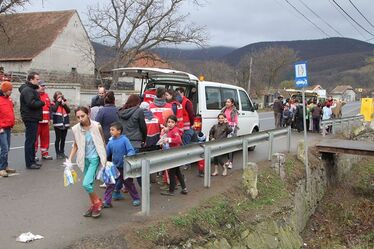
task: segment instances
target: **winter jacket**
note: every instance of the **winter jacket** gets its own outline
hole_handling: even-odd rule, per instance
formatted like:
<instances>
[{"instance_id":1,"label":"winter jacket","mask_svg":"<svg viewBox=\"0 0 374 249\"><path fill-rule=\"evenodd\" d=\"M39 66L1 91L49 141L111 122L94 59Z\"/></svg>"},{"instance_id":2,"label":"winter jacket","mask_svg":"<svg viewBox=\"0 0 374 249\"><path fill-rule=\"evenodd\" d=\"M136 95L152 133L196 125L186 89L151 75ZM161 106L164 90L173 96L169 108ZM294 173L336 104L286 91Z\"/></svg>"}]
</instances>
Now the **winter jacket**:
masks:
<instances>
[{"instance_id":1,"label":"winter jacket","mask_svg":"<svg viewBox=\"0 0 374 249\"><path fill-rule=\"evenodd\" d=\"M168 139L169 146L172 148L173 147L178 147L182 145L183 144L179 129L176 125L174 128L166 132L163 130L162 129L161 136L161 137L165 135L165 133Z\"/></svg>"},{"instance_id":2,"label":"winter jacket","mask_svg":"<svg viewBox=\"0 0 374 249\"><path fill-rule=\"evenodd\" d=\"M159 119L159 121L160 125L165 126L166 119L165 121L164 119L164 112L168 112L169 111L172 115L172 107L170 103L165 103L167 102L163 99L159 98L155 98L154 102L150 104L150 110L154 115L155 117Z\"/></svg>"},{"instance_id":3,"label":"winter jacket","mask_svg":"<svg viewBox=\"0 0 374 249\"><path fill-rule=\"evenodd\" d=\"M143 110L138 106L137 106L127 109L120 109L118 112L119 120L121 123L123 127L123 134L126 135L132 144L134 148L141 148L142 141L143 142L145 142L147 135L147 127L144 118L144 114Z\"/></svg>"},{"instance_id":4,"label":"winter jacket","mask_svg":"<svg viewBox=\"0 0 374 249\"><path fill-rule=\"evenodd\" d=\"M103 129L105 139L106 143L108 143L110 136L111 138L110 131L110 125L114 122L115 122L119 120L118 115L118 109L112 104L106 104L104 107L100 108L95 118L95 121L99 122L101 125Z\"/></svg>"},{"instance_id":5,"label":"winter jacket","mask_svg":"<svg viewBox=\"0 0 374 249\"><path fill-rule=\"evenodd\" d=\"M52 116L53 126L57 128L62 130L67 129L70 127L70 117L69 119L70 108L65 104L62 105L61 102L57 102L52 102L51 107Z\"/></svg>"},{"instance_id":6,"label":"winter jacket","mask_svg":"<svg viewBox=\"0 0 374 249\"><path fill-rule=\"evenodd\" d=\"M51 102L48 94L46 93L40 93L39 96L40 96L40 100L45 104L42 109L42 120L38 122L40 123L44 123L48 124L51 118L50 112Z\"/></svg>"},{"instance_id":7,"label":"winter jacket","mask_svg":"<svg viewBox=\"0 0 374 249\"><path fill-rule=\"evenodd\" d=\"M321 107L317 106L314 106L312 110L311 109L312 114L312 118L320 118L322 113L322 111Z\"/></svg>"},{"instance_id":8,"label":"winter jacket","mask_svg":"<svg viewBox=\"0 0 374 249\"><path fill-rule=\"evenodd\" d=\"M104 104L104 100L102 97L101 99L99 95L94 96L91 100L91 106L90 106L91 108L97 106L103 106Z\"/></svg>"},{"instance_id":9,"label":"winter jacket","mask_svg":"<svg viewBox=\"0 0 374 249\"><path fill-rule=\"evenodd\" d=\"M274 101L273 105L273 109L274 113L282 113L283 109L283 105L282 101L281 101L277 99L277 100Z\"/></svg>"},{"instance_id":10,"label":"winter jacket","mask_svg":"<svg viewBox=\"0 0 374 249\"><path fill-rule=\"evenodd\" d=\"M209 135L209 139L210 141L215 140L224 139L222 138L227 138L228 134L229 134L233 131L231 127L228 123L217 123L219 124L215 124L210 130Z\"/></svg>"},{"instance_id":11,"label":"winter jacket","mask_svg":"<svg viewBox=\"0 0 374 249\"><path fill-rule=\"evenodd\" d=\"M37 122L42 120L42 107L44 106L44 102L41 101L40 98L38 91L37 92L38 86L34 85L30 82L26 82L26 83L22 85L19 89L20 93L20 108L21 116L23 121L30 121Z\"/></svg>"},{"instance_id":12,"label":"winter jacket","mask_svg":"<svg viewBox=\"0 0 374 249\"><path fill-rule=\"evenodd\" d=\"M15 122L15 118L14 111L13 107L14 107L12 100L9 96L5 96L0 90L0 128L10 128L14 126Z\"/></svg>"}]
</instances>

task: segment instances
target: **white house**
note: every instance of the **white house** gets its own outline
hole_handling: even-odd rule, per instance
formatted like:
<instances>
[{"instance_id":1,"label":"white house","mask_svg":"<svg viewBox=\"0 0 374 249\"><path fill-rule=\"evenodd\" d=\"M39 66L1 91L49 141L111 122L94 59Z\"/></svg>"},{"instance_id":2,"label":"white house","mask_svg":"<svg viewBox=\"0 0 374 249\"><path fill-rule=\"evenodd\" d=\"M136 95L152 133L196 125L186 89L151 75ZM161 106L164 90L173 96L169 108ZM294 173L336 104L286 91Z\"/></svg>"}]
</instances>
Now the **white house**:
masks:
<instances>
[{"instance_id":1,"label":"white house","mask_svg":"<svg viewBox=\"0 0 374 249\"><path fill-rule=\"evenodd\" d=\"M0 66L4 67L4 72L18 72L27 73L33 71L39 72L44 80L51 82L76 82L81 83L94 80L95 62L95 54L87 33L76 10L68 10L66 11L36 12L30 13L20 13L5 15L0 15L0 22L4 28L4 32L0 32Z\"/></svg>"},{"instance_id":2,"label":"white house","mask_svg":"<svg viewBox=\"0 0 374 249\"><path fill-rule=\"evenodd\" d=\"M356 94L353 89L350 85L342 85L335 87L330 93L330 94L333 98L334 99L341 100L347 102L351 102L355 101L356 95Z\"/></svg>"}]
</instances>

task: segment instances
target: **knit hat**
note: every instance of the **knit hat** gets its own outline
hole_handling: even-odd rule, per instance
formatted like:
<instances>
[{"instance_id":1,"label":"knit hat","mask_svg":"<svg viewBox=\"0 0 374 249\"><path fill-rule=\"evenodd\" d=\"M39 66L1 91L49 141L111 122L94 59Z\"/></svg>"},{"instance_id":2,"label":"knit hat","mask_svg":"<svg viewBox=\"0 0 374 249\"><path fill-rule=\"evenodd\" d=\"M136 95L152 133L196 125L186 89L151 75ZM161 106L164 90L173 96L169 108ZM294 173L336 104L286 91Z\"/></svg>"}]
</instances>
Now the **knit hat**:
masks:
<instances>
[{"instance_id":1,"label":"knit hat","mask_svg":"<svg viewBox=\"0 0 374 249\"><path fill-rule=\"evenodd\" d=\"M1 87L1 91L4 93L10 90L12 90L13 86L12 86L11 82L7 81L3 81L5 82L2 82Z\"/></svg>"}]
</instances>

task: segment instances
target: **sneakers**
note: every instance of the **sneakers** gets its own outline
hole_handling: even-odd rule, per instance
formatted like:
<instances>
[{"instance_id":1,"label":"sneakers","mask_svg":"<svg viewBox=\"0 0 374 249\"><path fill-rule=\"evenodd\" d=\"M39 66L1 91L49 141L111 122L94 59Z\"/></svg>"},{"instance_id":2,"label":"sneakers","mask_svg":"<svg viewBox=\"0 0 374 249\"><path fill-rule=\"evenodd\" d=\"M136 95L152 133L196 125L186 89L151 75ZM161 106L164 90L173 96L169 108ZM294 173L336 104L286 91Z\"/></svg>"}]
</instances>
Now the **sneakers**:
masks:
<instances>
[{"instance_id":1,"label":"sneakers","mask_svg":"<svg viewBox=\"0 0 374 249\"><path fill-rule=\"evenodd\" d=\"M167 190L162 192L159 194L166 196L174 196L174 192L171 192Z\"/></svg>"},{"instance_id":2,"label":"sneakers","mask_svg":"<svg viewBox=\"0 0 374 249\"><path fill-rule=\"evenodd\" d=\"M200 177L204 177L204 171L199 171L198 176Z\"/></svg>"},{"instance_id":3,"label":"sneakers","mask_svg":"<svg viewBox=\"0 0 374 249\"><path fill-rule=\"evenodd\" d=\"M12 174L16 173L16 170L8 167L5 169L8 174Z\"/></svg>"},{"instance_id":4,"label":"sneakers","mask_svg":"<svg viewBox=\"0 0 374 249\"><path fill-rule=\"evenodd\" d=\"M106 188L108 186L104 183L98 186L101 188Z\"/></svg>"},{"instance_id":5,"label":"sneakers","mask_svg":"<svg viewBox=\"0 0 374 249\"><path fill-rule=\"evenodd\" d=\"M40 160L36 155L35 157L35 161L39 161Z\"/></svg>"},{"instance_id":6,"label":"sneakers","mask_svg":"<svg viewBox=\"0 0 374 249\"><path fill-rule=\"evenodd\" d=\"M140 206L141 203L140 200L133 200L132 203L133 206Z\"/></svg>"},{"instance_id":7,"label":"sneakers","mask_svg":"<svg viewBox=\"0 0 374 249\"><path fill-rule=\"evenodd\" d=\"M0 177L8 177L8 174L6 170L0 170Z\"/></svg>"},{"instance_id":8,"label":"sneakers","mask_svg":"<svg viewBox=\"0 0 374 249\"><path fill-rule=\"evenodd\" d=\"M49 155L45 155L41 157L43 158L41 159L46 160L53 160L53 157Z\"/></svg>"},{"instance_id":9,"label":"sneakers","mask_svg":"<svg viewBox=\"0 0 374 249\"><path fill-rule=\"evenodd\" d=\"M125 199L125 197L123 196L121 192L117 192L115 190L112 194L112 199L116 201Z\"/></svg>"},{"instance_id":10,"label":"sneakers","mask_svg":"<svg viewBox=\"0 0 374 249\"><path fill-rule=\"evenodd\" d=\"M68 157L64 154L57 154L56 159L65 159Z\"/></svg>"},{"instance_id":11,"label":"sneakers","mask_svg":"<svg viewBox=\"0 0 374 249\"><path fill-rule=\"evenodd\" d=\"M111 208L114 206L110 203L103 202L103 203L102 207L105 208Z\"/></svg>"},{"instance_id":12,"label":"sneakers","mask_svg":"<svg viewBox=\"0 0 374 249\"><path fill-rule=\"evenodd\" d=\"M85 217L92 217L93 206L92 206L82 215Z\"/></svg>"},{"instance_id":13,"label":"sneakers","mask_svg":"<svg viewBox=\"0 0 374 249\"><path fill-rule=\"evenodd\" d=\"M186 195L188 194L188 192L186 188L184 188L183 190L182 188L181 194Z\"/></svg>"},{"instance_id":14,"label":"sneakers","mask_svg":"<svg viewBox=\"0 0 374 249\"><path fill-rule=\"evenodd\" d=\"M233 165L231 161L228 162L224 165L226 165L228 169L232 169L233 167Z\"/></svg>"},{"instance_id":15,"label":"sneakers","mask_svg":"<svg viewBox=\"0 0 374 249\"><path fill-rule=\"evenodd\" d=\"M91 215L94 218L99 218L97 217L101 216L101 212L103 204L103 203L100 199L97 201L98 202L94 204L93 207Z\"/></svg>"}]
</instances>

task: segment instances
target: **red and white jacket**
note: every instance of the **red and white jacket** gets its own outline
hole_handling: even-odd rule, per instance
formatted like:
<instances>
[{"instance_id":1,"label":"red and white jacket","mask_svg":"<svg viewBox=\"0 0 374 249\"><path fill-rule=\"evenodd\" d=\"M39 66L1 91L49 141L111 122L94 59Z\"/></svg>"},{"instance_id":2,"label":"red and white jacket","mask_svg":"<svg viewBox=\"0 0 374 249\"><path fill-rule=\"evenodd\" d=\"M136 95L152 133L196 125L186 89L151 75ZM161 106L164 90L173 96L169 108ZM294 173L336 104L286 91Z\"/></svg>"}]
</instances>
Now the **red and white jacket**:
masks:
<instances>
[{"instance_id":1,"label":"red and white jacket","mask_svg":"<svg viewBox=\"0 0 374 249\"><path fill-rule=\"evenodd\" d=\"M15 122L14 107L13 102L11 98L7 96L4 96L1 92L0 95L0 127L1 129L6 128L11 128L14 126Z\"/></svg>"},{"instance_id":2,"label":"red and white jacket","mask_svg":"<svg viewBox=\"0 0 374 249\"><path fill-rule=\"evenodd\" d=\"M40 123L49 123L50 117L50 112L51 102L49 97L47 93L40 93L40 100L46 104L43 107L42 116L42 120L38 122Z\"/></svg>"},{"instance_id":3,"label":"red and white jacket","mask_svg":"<svg viewBox=\"0 0 374 249\"><path fill-rule=\"evenodd\" d=\"M143 97L143 101L148 103L152 103L156 97L156 89L149 89L145 91L144 90Z\"/></svg>"},{"instance_id":4,"label":"red and white jacket","mask_svg":"<svg viewBox=\"0 0 374 249\"><path fill-rule=\"evenodd\" d=\"M175 116L177 117L177 125L176 125L179 129L181 132L182 134L184 130L183 110L183 106L177 101L170 102L171 105L175 104L177 109L176 112Z\"/></svg>"},{"instance_id":5,"label":"red and white jacket","mask_svg":"<svg viewBox=\"0 0 374 249\"><path fill-rule=\"evenodd\" d=\"M165 126L166 119L165 121L162 114L166 111L170 111L172 114L172 107L170 103L165 103L165 105L163 106L157 106L153 101L151 104L150 102L150 107L149 109L153 114L159 121L159 123L161 126Z\"/></svg>"},{"instance_id":6,"label":"red and white jacket","mask_svg":"<svg viewBox=\"0 0 374 249\"><path fill-rule=\"evenodd\" d=\"M166 132L166 134L168 141L170 147L178 147L182 145L183 144L180 132L178 127L176 125L174 128L165 132L165 129L163 129L161 133L161 138Z\"/></svg>"},{"instance_id":7,"label":"red and white jacket","mask_svg":"<svg viewBox=\"0 0 374 249\"><path fill-rule=\"evenodd\" d=\"M183 115L183 122L184 130L189 130L191 127L193 123L193 120L191 123L190 115L187 110L186 106L189 105L192 107L192 103L187 97L183 96L182 101ZM192 113L191 116L193 116Z\"/></svg>"}]
</instances>

